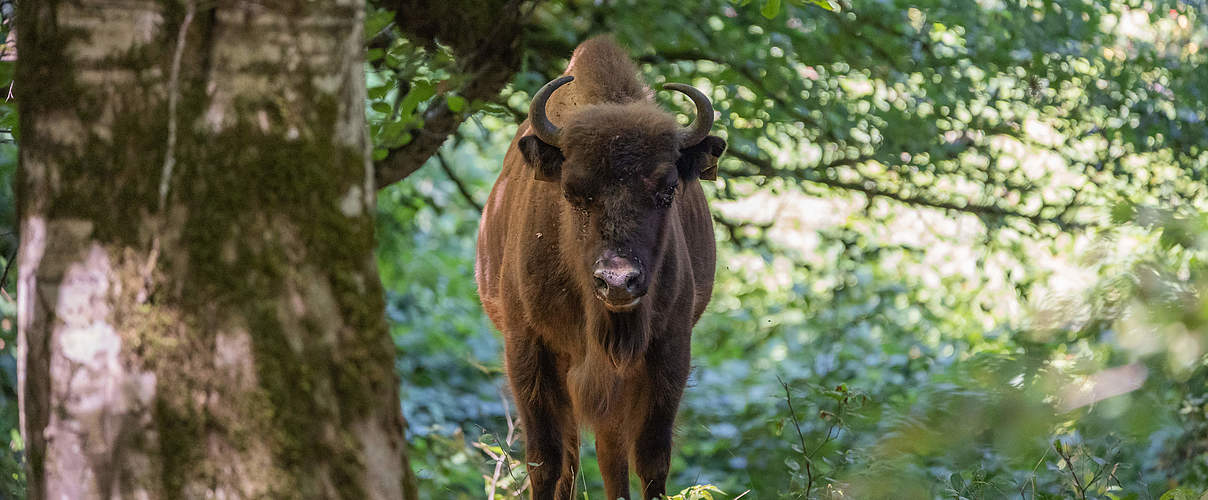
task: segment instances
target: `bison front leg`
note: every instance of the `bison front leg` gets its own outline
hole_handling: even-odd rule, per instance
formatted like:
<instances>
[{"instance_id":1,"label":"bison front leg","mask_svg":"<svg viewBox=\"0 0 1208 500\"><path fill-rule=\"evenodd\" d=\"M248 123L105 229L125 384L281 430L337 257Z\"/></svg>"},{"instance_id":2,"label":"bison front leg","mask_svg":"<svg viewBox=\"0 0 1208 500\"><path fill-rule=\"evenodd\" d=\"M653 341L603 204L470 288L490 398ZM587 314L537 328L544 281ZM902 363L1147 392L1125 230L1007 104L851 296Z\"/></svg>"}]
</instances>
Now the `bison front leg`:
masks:
<instances>
[{"instance_id":1,"label":"bison front leg","mask_svg":"<svg viewBox=\"0 0 1208 500\"><path fill-rule=\"evenodd\" d=\"M634 459L636 471L642 483L643 499L659 499L665 492L669 469L674 421L690 369L689 336L678 337L652 342L646 356L649 387L650 391L646 415L642 422L634 445Z\"/></svg>"},{"instance_id":2,"label":"bison front leg","mask_svg":"<svg viewBox=\"0 0 1208 500\"><path fill-rule=\"evenodd\" d=\"M506 368L512 390L520 415L521 427L524 432L525 455L531 486L530 499L535 500L570 500L573 496L579 453L578 431L570 405L570 399L558 369L555 355L531 335L523 339L508 339L505 349Z\"/></svg>"},{"instance_id":3,"label":"bison front leg","mask_svg":"<svg viewBox=\"0 0 1208 500\"><path fill-rule=\"evenodd\" d=\"M629 437L624 435L619 428L605 428L601 426L596 428L596 446L598 463L604 483L607 500L629 499L629 471L628 467L629 445Z\"/></svg>"}]
</instances>

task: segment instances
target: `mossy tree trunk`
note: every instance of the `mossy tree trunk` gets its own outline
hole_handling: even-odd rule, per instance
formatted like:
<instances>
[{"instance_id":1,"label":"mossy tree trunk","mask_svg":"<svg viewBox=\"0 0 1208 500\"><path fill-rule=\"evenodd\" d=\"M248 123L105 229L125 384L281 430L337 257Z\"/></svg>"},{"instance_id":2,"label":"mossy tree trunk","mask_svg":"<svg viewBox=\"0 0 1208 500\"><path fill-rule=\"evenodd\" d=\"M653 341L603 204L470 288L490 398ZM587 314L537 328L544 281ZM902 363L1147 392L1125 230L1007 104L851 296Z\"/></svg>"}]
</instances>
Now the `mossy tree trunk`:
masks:
<instances>
[{"instance_id":1,"label":"mossy tree trunk","mask_svg":"<svg viewBox=\"0 0 1208 500\"><path fill-rule=\"evenodd\" d=\"M21 245L19 256L19 373L24 434L27 438L30 498L414 498L382 293L373 256L374 187L364 123L362 0L271 1L37 0L19 2L20 162L18 186Z\"/></svg>"}]
</instances>

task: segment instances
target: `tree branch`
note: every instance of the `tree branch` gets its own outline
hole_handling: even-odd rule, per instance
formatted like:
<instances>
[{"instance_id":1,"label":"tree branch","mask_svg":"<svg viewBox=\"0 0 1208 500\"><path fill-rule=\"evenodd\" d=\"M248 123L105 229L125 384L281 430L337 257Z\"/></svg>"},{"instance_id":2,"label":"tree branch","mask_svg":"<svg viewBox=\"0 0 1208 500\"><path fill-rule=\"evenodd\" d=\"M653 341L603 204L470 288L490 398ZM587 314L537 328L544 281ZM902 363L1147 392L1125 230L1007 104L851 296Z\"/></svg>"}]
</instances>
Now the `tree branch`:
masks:
<instances>
[{"instance_id":1,"label":"tree branch","mask_svg":"<svg viewBox=\"0 0 1208 500\"><path fill-rule=\"evenodd\" d=\"M479 40L465 41L466 32L474 32L476 27L455 25L439 26L440 32L428 32L434 27L427 25L411 25L400 21L400 27L416 36L424 37L428 36L453 39L463 83L455 92L470 104L496 99L503 86L510 81L519 66L521 28L533 9L521 9L518 1L511 1L492 18L493 26L481 28L488 35ZM401 180L416 171L425 163L468 116L467 111L456 112L450 109L447 99L438 94L424 113L421 128L410 130L413 139L406 144L390 150L385 158L375 163L375 179L378 190ZM415 20L416 6L408 4L396 6L396 19Z\"/></svg>"},{"instance_id":2,"label":"tree branch","mask_svg":"<svg viewBox=\"0 0 1208 500\"><path fill-rule=\"evenodd\" d=\"M755 173L733 172L727 173L727 177L740 177L761 176L787 178L865 194L870 197L880 197L911 205L973 214L983 217L1023 219L1036 225L1053 224L1062 229L1078 229L1085 228L1084 224L1076 223L1062 220L1058 217L1047 218L1035 213L1026 213L1009 210L990 204L963 203L937 200L905 195L899 192L881 189L867 182L846 182L830 178L806 177L805 171L784 169L775 166L768 160L737 149L731 149L726 153L757 168ZM860 157L855 159L845 158L821 167L820 171L837 166L857 164L872 159L868 157Z\"/></svg>"},{"instance_id":3,"label":"tree branch","mask_svg":"<svg viewBox=\"0 0 1208 500\"><path fill-rule=\"evenodd\" d=\"M434 154L438 164L449 179L453 182L464 199L479 212L482 212L483 206L474 199L470 192L461 180L455 174L443 155L439 151Z\"/></svg>"},{"instance_id":4,"label":"tree branch","mask_svg":"<svg viewBox=\"0 0 1208 500\"><path fill-rule=\"evenodd\" d=\"M688 49L669 49L667 50L659 50L652 54L648 54L637 57L636 61L644 63L657 64L682 61L694 62L701 61L708 61L722 65L731 65L728 61L698 50Z\"/></svg>"},{"instance_id":5,"label":"tree branch","mask_svg":"<svg viewBox=\"0 0 1208 500\"><path fill-rule=\"evenodd\" d=\"M756 245L766 244L766 232L774 225L775 217L770 221L763 223L755 223L731 220L714 211L712 215L713 220L724 228L729 236L731 242L740 248L745 248ZM763 234L759 237L749 237L744 234L745 230L753 228Z\"/></svg>"}]
</instances>

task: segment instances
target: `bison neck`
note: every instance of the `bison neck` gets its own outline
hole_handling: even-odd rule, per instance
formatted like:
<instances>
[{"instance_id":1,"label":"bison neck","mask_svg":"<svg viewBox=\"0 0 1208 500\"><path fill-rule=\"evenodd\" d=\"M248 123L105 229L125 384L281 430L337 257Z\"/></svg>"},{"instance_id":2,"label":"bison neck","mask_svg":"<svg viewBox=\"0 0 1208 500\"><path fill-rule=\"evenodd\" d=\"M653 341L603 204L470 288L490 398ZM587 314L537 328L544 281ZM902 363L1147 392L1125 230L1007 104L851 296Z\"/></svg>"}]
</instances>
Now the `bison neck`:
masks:
<instances>
[{"instance_id":1,"label":"bison neck","mask_svg":"<svg viewBox=\"0 0 1208 500\"><path fill-rule=\"evenodd\" d=\"M594 322L595 337L607 358L615 368L622 369L630 367L642 356L650 342L651 334L651 324L648 306L644 304L631 311L619 313L606 311L601 308L599 320Z\"/></svg>"}]
</instances>

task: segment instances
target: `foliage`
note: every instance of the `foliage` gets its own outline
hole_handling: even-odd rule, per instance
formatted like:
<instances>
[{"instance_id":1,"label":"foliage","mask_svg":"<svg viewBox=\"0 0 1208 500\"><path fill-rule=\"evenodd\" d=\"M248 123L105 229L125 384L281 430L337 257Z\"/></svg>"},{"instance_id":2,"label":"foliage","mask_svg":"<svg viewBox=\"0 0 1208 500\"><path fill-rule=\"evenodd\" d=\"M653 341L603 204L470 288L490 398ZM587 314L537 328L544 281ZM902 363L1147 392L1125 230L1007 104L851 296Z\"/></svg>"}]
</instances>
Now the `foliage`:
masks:
<instances>
[{"instance_id":1,"label":"foliage","mask_svg":"<svg viewBox=\"0 0 1208 500\"><path fill-rule=\"evenodd\" d=\"M3 270L0 274L0 392L4 393L0 400L0 498L23 498L25 494L25 471L23 465L24 442L19 432L19 418L16 357L17 343L16 306L13 294L17 275L15 263L17 244L15 200L13 185L17 163L17 147L15 141L18 136L16 102L6 96L0 103L0 257L3 263ZM9 90L13 80L14 63L9 56L13 49L11 38L11 5L4 3L0 8L3 20L0 25L0 81Z\"/></svg>"},{"instance_id":2,"label":"foliage","mask_svg":"<svg viewBox=\"0 0 1208 500\"><path fill-rule=\"evenodd\" d=\"M688 81L709 93L721 115L716 127L729 143L719 182L707 186L718 224L719 264L715 297L694 335L694 372L682 408L670 483L685 490L670 498L1198 498L1208 487L1208 300L1202 291L1208 278L1207 127L1208 6L1171 0L1049 1L743 1L665 2L572 0L535 5L519 71L497 101L468 101L455 92L468 71L448 47L409 41L391 23L392 14L379 8L367 18L367 116L378 160L422 132L424 111L438 102L469 118L426 168L379 193L379 255L416 468L426 495L435 498L505 497L523 491L524 469L499 356L500 340L479 308L472 275L478 213L531 93L561 71L577 40L610 31L633 50L649 82ZM20 439L16 434L13 303L3 297L0 429L11 441L0 454L0 495L21 496ZM585 448L582 490L589 496L602 489L590 445ZM11 180L16 148L0 147L1 178ZM13 232L11 208L0 212L0 231ZM683 109L665 93L657 94L668 109ZM3 103L0 127L16 115ZM9 257L14 243L4 236L0 249ZM0 205L13 207L6 183Z\"/></svg>"},{"instance_id":3,"label":"foliage","mask_svg":"<svg viewBox=\"0 0 1208 500\"><path fill-rule=\"evenodd\" d=\"M714 493L724 494L725 492L712 485L696 485L682 490L679 494L668 496L668 500L714 500Z\"/></svg>"},{"instance_id":4,"label":"foliage","mask_svg":"<svg viewBox=\"0 0 1208 500\"><path fill-rule=\"evenodd\" d=\"M712 485L755 498L1150 498L1208 489L1207 440L1202 286L1205 144L1205 6L1173 2L897 2L794 2L554 2L536 6L521 70L496 103L481 103L432 165L382 194L382 265L395 308L415 311L395 318L408 417L433 489L455 498L475 498L507 449L512 471L521 447L497 445L506 432L497 336L476 306L471 275L476 216L530 93L560 72L576 40L610 31L631 48L651 84L684 80L709 92L721 114L717 127L730 144L719 183L707 186L718 222L719 274L712 306L695 331L693 380L683 403L671 485ZM426 48L421 70L437 83L458 78L456 65ZM587 445L582 488L588 494L602 489Z\"/></svg>"}]
</instances>

